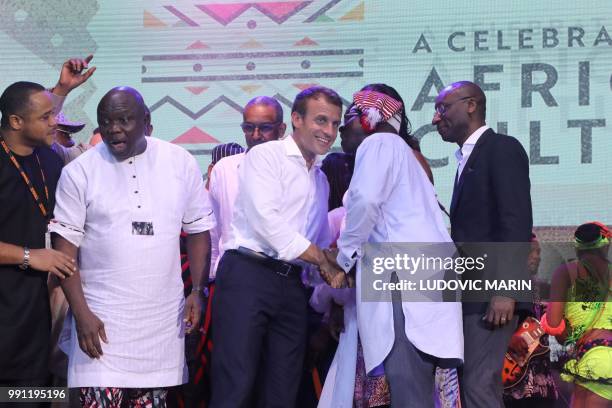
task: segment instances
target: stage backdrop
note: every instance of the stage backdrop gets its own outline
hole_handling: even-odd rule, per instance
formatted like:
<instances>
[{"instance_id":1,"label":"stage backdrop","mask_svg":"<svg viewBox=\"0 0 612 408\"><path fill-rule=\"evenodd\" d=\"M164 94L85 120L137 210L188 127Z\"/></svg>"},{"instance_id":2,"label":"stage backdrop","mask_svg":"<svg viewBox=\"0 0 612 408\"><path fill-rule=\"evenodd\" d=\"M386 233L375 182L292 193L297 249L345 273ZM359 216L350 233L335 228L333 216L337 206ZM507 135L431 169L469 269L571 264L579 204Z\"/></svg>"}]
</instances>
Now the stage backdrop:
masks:
<instances>
[{"instance_id":1,"label":"stage backdrop","mask_svg":"<svg viewBox=\"0 0 612 408\"><path fill-rule=\"evenodd\" d=\"M442 143L431 123L434 97L443 86L464 78L479 83L488 95L487 121L494 129L518 137L530 156L535 225L574 225L594 218L612 224L612 107L612 1L583 1L579 2L474 0L467 2L448 1L378 0L247 1L229 0L204 1L168 0L126 1L58 0L52 1L0 0L0 87L25 78L52 86L62 61L69 57L95 53L96 76L70 96L65 111L70 118L88 123L78 139L87 140L96 120L96 106L101 96L114 85L129 85L141 90L153 114L154 136L180 144L197 156L203 170L209 161L210 151L216 144L232 141L245 143L239 126L242 106L255 95L272 95L282 103L288 122L291 102L298 91L315 83L335 88L347 103L355 90L370 82L384 82L396 87L405 99L414 132L432 166L441 203L449 204L456 163L453 154L457 146Z\"/></svg>"}]
</instances>

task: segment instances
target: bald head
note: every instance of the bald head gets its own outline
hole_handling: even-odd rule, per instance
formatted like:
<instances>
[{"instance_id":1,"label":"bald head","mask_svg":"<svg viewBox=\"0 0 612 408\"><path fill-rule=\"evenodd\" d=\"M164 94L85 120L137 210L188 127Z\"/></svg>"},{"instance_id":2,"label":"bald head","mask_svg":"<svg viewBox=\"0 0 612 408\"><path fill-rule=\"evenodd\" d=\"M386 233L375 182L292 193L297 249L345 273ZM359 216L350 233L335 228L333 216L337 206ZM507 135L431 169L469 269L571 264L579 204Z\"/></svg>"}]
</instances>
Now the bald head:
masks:
<instances>
[{"instance_id":1,"label":"bald head","mask_svg":"<svg viewBox=\"0 0 612 408\"><path fill-rule=\"evenodd\" d=\"M472 133L485 124L486 110L486 98L481 88L473 82L465 81L460 81L451 84L443 89L436 98L435 105L436 110L431 123L436 126L439 133L444 141L456 143L461 147L465 141Z\"/></svg>"},{"instance_id":2,"label":"bald head","mask_svg":"<svg viewBox=\"0 0 612 408\"><path fill-rule=\"evenodd\" d=\"M476 108L475 113L477 118L483 122L486 118L486 96L480 87L475 83L468 81L459 81L451 84L444 88L440 93L439 97L443 95L443 93L453 94L460 98L466 98L471 97L476 103Z\"/></svg>"},{"instance_id":3,"label":"bald head","mask_svg":"<svg viewBox=\"0 0 612 408\"><path fill-rule=\"evenodd\" d=\"M143 113L147 109L142 96L137 90L131 87L125 86L115 87L110 90L103 96L98 105L98 110L99 110L110 102L114 98L116 99L117 97L132 100L136 105L138 107L143 109Z\"/></svg>"},{"instance_id":4,"label":"bald head","mask_svg":"<svg viewBox=\"0 0 612 408\"><path fill-rule=\"evenodd\" d=\"M104 95L99 104L97 110L98 122L102 138L112 154L120 161L144 152L146 145L145 132L150 123L150 116L147 112L145 104L141 94L136 90L130 87L118 87L112 89Z\"/></svg>"}]
</instances>

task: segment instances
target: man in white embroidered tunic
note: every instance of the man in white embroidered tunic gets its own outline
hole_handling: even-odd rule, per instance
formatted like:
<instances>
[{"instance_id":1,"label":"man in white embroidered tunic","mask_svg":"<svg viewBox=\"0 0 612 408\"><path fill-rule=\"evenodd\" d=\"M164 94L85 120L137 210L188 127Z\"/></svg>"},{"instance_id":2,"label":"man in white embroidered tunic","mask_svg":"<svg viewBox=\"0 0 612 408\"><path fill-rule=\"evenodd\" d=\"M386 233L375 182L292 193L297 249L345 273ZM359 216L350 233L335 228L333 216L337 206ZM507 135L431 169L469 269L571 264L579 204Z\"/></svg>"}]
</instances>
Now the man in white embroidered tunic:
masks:
<instances>
[{"instance_id":1,"label":"man in white embroidered tunic","mask_svg":"<svg viewBox=\"0 0 612 408\"><path fill-rule=\"evenodd\" d=\"M114 405L165 404L165 388L181 384L187 381L184 351L184 334L197 326L201 308L201 284L207 280L210 243L209 231L216 223L196 160L186 150L158 139L145 137L145 129L150 119L141 95L131 87L112 88L101 100L97 112L103 143L88 151L64 168L57 190L57 204L51 228L55 248L74 257L79 250L79 271L61 283L75 318L68 319L64 329L70 329L66 348L69 356L68 387L81 387L81 404L87 406L98 403ZM179 236L182 228L187 234L187 248L194 287L192 293L184 300L180 269Z\"/></svg>"}]
</instances>

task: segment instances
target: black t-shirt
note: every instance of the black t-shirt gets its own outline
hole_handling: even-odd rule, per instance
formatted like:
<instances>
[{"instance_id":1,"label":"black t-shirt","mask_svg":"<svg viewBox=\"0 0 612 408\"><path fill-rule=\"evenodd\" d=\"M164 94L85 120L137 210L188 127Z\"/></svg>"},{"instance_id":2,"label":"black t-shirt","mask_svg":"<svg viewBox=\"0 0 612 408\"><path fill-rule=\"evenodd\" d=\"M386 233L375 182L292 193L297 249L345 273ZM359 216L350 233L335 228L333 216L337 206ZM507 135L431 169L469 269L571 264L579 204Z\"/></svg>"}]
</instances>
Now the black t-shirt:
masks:
<instances>
[{"instance_id":1,"label":"black t-shirt","mask_svg":"<svg viewBox=\"0 0 612 408\"><path fill-rule=\"evenodd\" d=\"M45 378L48 374L48 364L50 325L50 310L47 286L47 274L30 269L23 271L15 265L0 265L0 380ZM4 150L0 146L0 241L33 249L44 248L47 222L20 174ZM55 192L62 166L61 160L50 148L36 148L34 153L28 156L15 156L35 187L49 213L53 210L55 203ZM49 192L49 203L46 198L40 169L41 165Z\"/></svg>"}]
</instances>

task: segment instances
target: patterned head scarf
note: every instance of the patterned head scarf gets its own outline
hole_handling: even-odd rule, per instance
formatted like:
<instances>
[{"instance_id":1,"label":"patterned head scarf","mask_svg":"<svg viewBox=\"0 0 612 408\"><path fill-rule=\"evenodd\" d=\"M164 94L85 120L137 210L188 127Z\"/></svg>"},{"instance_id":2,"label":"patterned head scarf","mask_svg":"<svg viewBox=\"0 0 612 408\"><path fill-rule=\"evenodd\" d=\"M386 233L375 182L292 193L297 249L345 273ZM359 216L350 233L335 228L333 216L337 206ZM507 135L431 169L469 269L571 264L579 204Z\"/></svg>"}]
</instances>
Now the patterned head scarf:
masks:
<instances>
[{"instance_id":1,"label":"patterned head scarf","mask_svg":"<svg viewBox=\"0 0 612 408\"><path fill-rule=\"evenodd\" d=\"M399 132L401 121L401 113L403 106L401 102L385 94L375 91L366 90L358 92L353 95L353 101L354 105L361 114L360 118L363 129L372 133L379 124L387 122Z\"/></svg>"}]
</instances>

